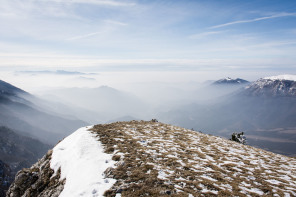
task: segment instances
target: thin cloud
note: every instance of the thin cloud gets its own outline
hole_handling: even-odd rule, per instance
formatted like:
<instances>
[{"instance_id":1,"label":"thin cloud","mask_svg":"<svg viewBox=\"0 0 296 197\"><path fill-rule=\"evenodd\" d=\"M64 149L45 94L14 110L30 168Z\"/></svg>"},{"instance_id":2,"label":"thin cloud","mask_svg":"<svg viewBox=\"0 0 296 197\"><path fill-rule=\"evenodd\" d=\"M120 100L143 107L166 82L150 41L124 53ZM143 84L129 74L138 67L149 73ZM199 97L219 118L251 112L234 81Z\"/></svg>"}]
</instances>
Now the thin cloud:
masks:
<instances>
[{"instance_id":1,"label":"thin cloud","mask_svg":"<svg viewBox=\"0 0 296 197\"><path fill-rule=\"evenodd\" d=\"M192 39L199 39L204 38L208 36L219 34L223 32L224 31L208 31L210 32L206 32L190 35L189 38Z\"/></svg>"},{"instance_id":2,"label":"thin cloud","mask_svg":"<svg viewBox=\"0 0 296 197\"><path fill-rule=\"evenodd\" d=\"M106 30L106 26L105 29L101 30L103 31L94 32L82 35L78 35L78 36L71 37L65 40L71 41L72 40L78 40L86 38L93 37L100 34L104 33L108 28ZM127 26L128 24L122 22L111 20L104 20L104 22L110 25L123 26Z\"/></svg>"},{"instance_id":3,"label":"thin cloud","mask_svg":"<svg viewBox=\"0 0 296 197\"><path fill-rule=\"evenodd\" d=\"M268 42L260 44L251 45L250 47L255 48L264 48L277 47L289 45L296 45L296 40L289 40L285 41L280 41Z\"/></svg>"},{"instance_id":4,"label":"thin cloud","mask_svg":"<svg viewBox=\"0 0 296 197\"><path fill-rule=\"evenodd\" d=\"M119 1L109 0L44 0L47 1L53 1L61 3L71 3L88 4L102 5L106 6L133 6L136 4L134 3L128 3Z\"/></svg>"},{"instance_id":5,"label":"thin cloud","mask_svg":"<svg viewBox=\"0 0 296 197\"><path fill-rule=\"evenodd\" d=\"M101 32L95 32L91 33L83 35L72 37L65 40L71 41L72 40L77 40L81 39L95 36L99 34L101 34Z\"/></svg>"},{"instance_id":6,"label":"thin cloud","mask_svg":"<svg viewBox=\"0 0 296 197\"><path fill-rule=\"evenodd\" d=\"M250 23L258 21L266 20L276 18L291 16L296 16L296 13L281 13L279 14L275 14L270 16L262 17L257 18L248 20L243 20L235 21L231 22L218 25L210 27L210 29L214 29L223 27L228 26L244 23Z\"/></svg>"},{"instance_id":7,"label":"thin cloud","mask_svg":"<svg viewBox=\"0 0 296 197\"><path fill-rule=\"evenodd\" d=\"M110 24L115 25L126 26L129 24L121 22L112 20L104 20L104 22Z\"/></svg>"}]
</instances>

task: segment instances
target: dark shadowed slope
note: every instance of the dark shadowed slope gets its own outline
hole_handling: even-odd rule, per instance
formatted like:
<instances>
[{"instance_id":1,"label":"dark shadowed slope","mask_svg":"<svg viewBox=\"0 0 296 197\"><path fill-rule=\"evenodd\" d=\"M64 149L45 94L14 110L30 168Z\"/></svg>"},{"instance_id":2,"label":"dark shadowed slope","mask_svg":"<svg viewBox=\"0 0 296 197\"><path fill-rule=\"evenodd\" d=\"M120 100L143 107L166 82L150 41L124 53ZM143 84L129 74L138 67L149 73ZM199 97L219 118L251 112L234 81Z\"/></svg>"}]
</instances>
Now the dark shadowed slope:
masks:
<instances>
[{"instance_id":1,"label":"dark shadowed slope","mask_svg":"<svg viewBox=\"0 0 296 197\"><path fill-rule=\"evenodd\" d=\"M10 168L9 165L0 160L0 196L3 197L6 195L6 191L7 191L10 185L14 179L14 174L12 173Z\"/></svg>"},{"instance_id":2,"label":"dark shadowed slope","mask_svg":"<svg viewBox=\"0 0 296 197\"><path fill-rule=\"evenodd\" d=\"M12 182L17 172L23 168L26 168L30 166L43 156L43 155L52 147L39 141L19 134L6 127L0 127L0 196L4 196L5 192L9 186Z\"/></svg>"},{"instance_id":3,"label":"dark shadowed slope","mask_svg":"<svg viewBox=\"0 0 296 197\"><path fill-rule=\"evenodd\" d=\"M28 137L22 135L6 127L0 127L0 159L4 161L9 164L12 171L16 172L22 168L27 167L33 163L37 161L37 159L42 157L47 151L51 146L43 143L35 139Z\"/></svg>"},{"instance_id":4,"label":"dark shadowed slope","mask_svg":"<svg viewBox=\"0 0 296 197\"><path fill-rule=\"evenodd\" d=\"M52 114L46 111L33 102L37 99L34 96L7 83L2 81L0 81L0 101L0 126L4 126L21 131L29 135L37 138L47 143L55 144L61 139L69 134L78 127L86 125L87 123L76 119L72 119L64 118L55 114Z\"/></svg>"}]
</instances>

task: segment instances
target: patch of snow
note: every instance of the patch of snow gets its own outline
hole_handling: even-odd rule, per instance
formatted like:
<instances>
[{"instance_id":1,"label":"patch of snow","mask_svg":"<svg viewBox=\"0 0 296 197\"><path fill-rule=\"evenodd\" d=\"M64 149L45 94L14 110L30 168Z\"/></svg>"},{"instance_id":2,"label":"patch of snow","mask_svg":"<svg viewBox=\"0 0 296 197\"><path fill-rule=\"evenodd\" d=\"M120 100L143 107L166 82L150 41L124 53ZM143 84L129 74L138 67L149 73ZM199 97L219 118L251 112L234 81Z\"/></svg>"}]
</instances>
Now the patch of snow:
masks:
<instances>
[{"instance_id":1,"label":"patch of snow","mask_svg":"<svg viewBox=\"0 0 296 197\"><path fill-rule=\"evenodd\" d=\"M59 197L78 196L103 196L103 193L110 188L117 181L114 179L104 179L104 171L109 167L115 166L112 159L112 155L104 153L104 150L101 144L88 129L92 127L84 127L77 130L54 147L52 155L50 167L57 173L58 169L61 168L61 175L60 179L62 180L66 178L66 182L63 190Z\"/></svg>"},{"instance_id":2,"label":"patch of snow","mask_svg":"<svg viewBox=\"0 0 296 197\"><path fill-rule=\"evenodd\" d=\"M213 178L206 175L201 175L200 177L207 179L211 181L215 181L214 182L218 180L214 179Z\"/></svg>"},{"instance_id":3,"label":"patch of snow","mask_svg":"<svg viewBox=\"0 0 296 197\"><path fill-rule=\"evenodd\" d=\"M212 193L216 195L218 194L218 191L213 190L209 190L205 188L203 188L201 192L202 193L208 193L208 192Z\"/></svg>"},{"instance_id":4,"label":"patch of snow","mask_svg":"<svg viewBox=\"0 0 296 197\"><path fill-rule=\"evenodd\" d=\"M163 179L161 180L166 179L167 176L165 172L161 170L158 171L158 175L157 178L159 179Z\"/></svg>"},{"instance_id":5,"label":"patch of snow","mask_svg":"<svg viewBox=\"0 0 296 197\"><path fill-rule=\"evenodd\" d=\"M226 188L231 191L232 191L232 186L228 184L221 184L222 187Z\"/></svg>"},{"instance_id":6,"label":"patch of snow","mask_svg":"<svg viewBox=\"0 0 296 197\"><path fill-rule=\"evenodd\" d=\"M290 191L294 197L295 195L296 197L296 193L294 191Z\"/></svg>"},{"instance_id":7,"label":"patch of snow","mask_svg":"<svg viewBox=\"0 0 296 197\"><path fill-rule=\"evenodd\" d=\"M279 75L277 76L266 77L263 79L278 80L287 80L296 81L296 75Z\"/></svg>"},{"instance_id":8,"label":"patch of snow","mask_svg":"<svg viewBox=\"0 0 296 197\"><path fill-rule=\"evenodd\" d=\"M216 161L210 156L206 155L206 159L209 161L214 162Z\"/></svg>"},{"instance_id":9,"label":"patch of snow","mask_svg":"<svg viewBox=\"0 0 296 197\"><path fill-rule=\"evenodd\" d=\"M280 181L276 180L272 179L274 180L265 180L268 182L272 184L276 184L277 185L281 183Z\"/></svg>"},{"instance_id":10,"label":"patch of snow","mask_svg":"<svg viewBox=\"0 0 296 197\"><path fill-rule=\"evenodd\" d=\"M290 194L288 193L284 193L284 197L290 197Z\"/></svg>"},{"instance_id":11,"label":"patch of snow","mask_svg":"<svg viewBox=\"0 0 296 197\"><path fill-rule=\"evenodd\" d=\"M233 164L237 165L237 163L230 160L230 158L228 158L229 160L228 161L224 161L223 164L223 165L228 164Z\"/></svg>"},{"instance_id":12,"label":"patch of snow","mask_svg":"<svg viewBox=\"0 0 296 197\"><path fill-rule=\"evenodd\" d=\"M203 170L209 172L213 172L215 170L211 169L213 168L207 167Z\"/></svg>"},{"instance_id":13,"label":"patch of snow","mask_svg":"<svg viewBox=\"0 0 296 197\"><path fill-rule=\"evenodd\" d=\"M250 187L251 185L252 184L248 184L243 181L241 184L245 186Z\"/></svg>"},{"instance_id":14,"label":"patch of snow","mask_svg":"<svg viewBox=\"0 0 296 197\"><path fill-rule=\"evenodd\" d=\"M274 173L270 170L265 170L266 173Z\"/></svg>"},{"instance_id":15,"label":"patch of snow","mask_svg":"<svg viewBox=\"0 0 296 197\"><path fill-rule=\"evenodd\" d=\"M264 192L257 188L248 188L240 186L240 188L244 191L255 193L261 196L265 193Z\"/></svg>"},{"instance_id":16,"label":"patch of snow","mask_svg":"<svg viewBox=\"0 0 296 197\"><path fill-rule=\"evenodd\" d=\"M255 180L256 178L252 176L251 176L246 177L250 180Z\"/></svg>"}]
</instances>

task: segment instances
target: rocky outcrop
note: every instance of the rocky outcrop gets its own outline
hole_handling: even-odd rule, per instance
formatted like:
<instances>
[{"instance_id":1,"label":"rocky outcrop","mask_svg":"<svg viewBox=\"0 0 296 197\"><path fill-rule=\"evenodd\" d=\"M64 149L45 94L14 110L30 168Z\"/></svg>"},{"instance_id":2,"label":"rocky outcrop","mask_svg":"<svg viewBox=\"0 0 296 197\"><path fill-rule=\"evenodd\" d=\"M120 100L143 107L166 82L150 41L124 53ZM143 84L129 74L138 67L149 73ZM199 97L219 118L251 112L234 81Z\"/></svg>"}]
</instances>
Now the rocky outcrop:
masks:
<instances>
[{"instance_id":1,"label":"rocky outcrop","mask_svg":"<svg viewBox=\"0 0 296 197\"><path fill-rule=\"evenodd\" d=\"M35 197L40 196L47 197L58 197L62 190L64 186L65 180L60 180L60 170L55 175L53 170L50 167L50 162L52 153L51 149L45 156L30 168L26 168L18 172L15 178L15 180L10 187L6 195L8 197Z\"/></svg>"}]
</instances>

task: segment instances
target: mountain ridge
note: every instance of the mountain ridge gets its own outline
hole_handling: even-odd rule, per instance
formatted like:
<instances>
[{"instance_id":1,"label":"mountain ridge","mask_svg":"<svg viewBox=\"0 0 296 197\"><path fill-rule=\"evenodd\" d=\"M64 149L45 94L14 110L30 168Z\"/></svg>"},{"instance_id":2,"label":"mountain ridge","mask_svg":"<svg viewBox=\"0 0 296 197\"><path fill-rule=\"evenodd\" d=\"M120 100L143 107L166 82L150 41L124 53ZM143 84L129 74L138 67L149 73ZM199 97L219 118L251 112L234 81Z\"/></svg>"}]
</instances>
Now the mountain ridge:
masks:
<instances>
[{"instance_id":1,"label":"mountain ridge","mask_svg":"<svg viewBox=\"0 0 296 197\"><path fill-rule=\"evenodd\" d=\"M33 197L38 195L47 196L51 194L63 196L63 191L70 188L74 188L74 192L79 192L79 187L75 189L71 176L66 176L73 171L78 172L93 171L91 165L87 162L82 165L70 166L63 162L64 155L79 153L77 159L78 164L84 159L97 161L97 166L101 164L106 168L102 176L96 175L97 180L86 188L82 187L80 195L85 196L101 195L110 196L139 196L143 195L156 196L199 196L208 195L241 196L245 195L258 196L267 195L296 196L296 159L262 150L225 139L162 123L153 120L147 121L116 122L109 124L102 124L79 129L61 142L38 162L29 169L25 169L19 172L6 197L17 195L29 194ZM102 153L93 155L80 143L87 145L90 139L96 139L97 145L93 144L98 150L103 147ZM101 190L98 190L96 184L101 185ZM86 173L80 174L85 177L89 180ZM79 145L73 149L72 143ZM101 155L109 155L104 160Z\"/></svg>"},{"instance_id":2,"label":"mountain ridge","mask_svg":"<svg viewBox=\"0 0 296 197\"><path fill-rule=\"evenodd\" d=\"M296 95L296 80L292 80L293 76L287 77L276 76L272 77L269 77L257 80L258 81L254 82L246 87L243 93L243 94L251 96L262 96L267 98L274 97L295 97Z\"/></svg>"},{"instance_id":3,"label":"mountain ridge","mask_svg":"<svg viewBox=\"0 0 296 197\"><path fill-rule=\"evenodd\" d=\"M233 79L229 77L222 79L216 81L211 84L214 85L242 85L250 83L249 81L239 78Z\"/></svg>"}]
</instances>

